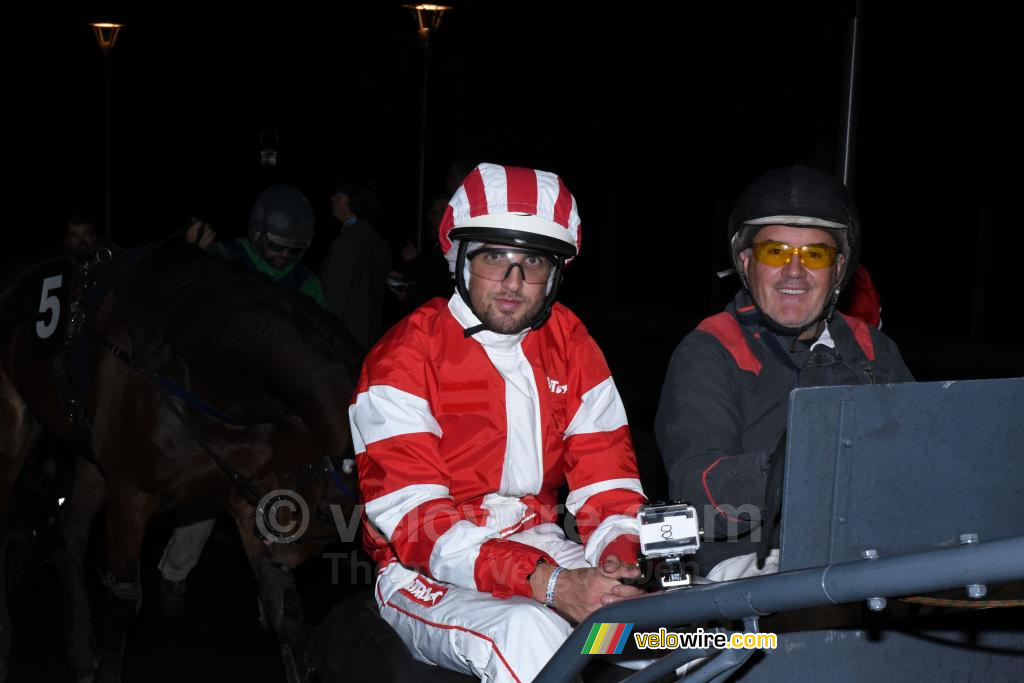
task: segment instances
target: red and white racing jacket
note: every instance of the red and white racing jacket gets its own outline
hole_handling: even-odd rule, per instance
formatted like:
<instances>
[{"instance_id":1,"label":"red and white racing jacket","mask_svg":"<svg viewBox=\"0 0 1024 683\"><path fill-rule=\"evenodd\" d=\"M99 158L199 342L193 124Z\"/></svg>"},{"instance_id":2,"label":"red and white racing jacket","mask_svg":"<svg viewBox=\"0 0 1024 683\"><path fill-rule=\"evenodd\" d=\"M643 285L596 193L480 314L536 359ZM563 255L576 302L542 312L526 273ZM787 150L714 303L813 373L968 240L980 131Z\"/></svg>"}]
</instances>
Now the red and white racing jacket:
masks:
<instances>
[{"instance_id":1,"label":"red and white racing jacket","mask_svg":"<svg viewBox=\"0 0 1024 683\"><path fill-rule=\"evenodd\" d=\"M567 510L575 515L588 562L595 565L609 554L633 562L638 549L636 512L644 500L625 412L602 353L577 317L558 303L543 328L509 336L484 330L467 339L462 332L480 322L457 293L448 301L432 299L395 326L368 354L349 413L364 506L364 546L381 568L394 561L439 580L503 597L530 594L528 578L539 560L554 561L540 549L506 539L513 533L557 519L558 488L568 482Z\"/></svg>"}]
</instances>

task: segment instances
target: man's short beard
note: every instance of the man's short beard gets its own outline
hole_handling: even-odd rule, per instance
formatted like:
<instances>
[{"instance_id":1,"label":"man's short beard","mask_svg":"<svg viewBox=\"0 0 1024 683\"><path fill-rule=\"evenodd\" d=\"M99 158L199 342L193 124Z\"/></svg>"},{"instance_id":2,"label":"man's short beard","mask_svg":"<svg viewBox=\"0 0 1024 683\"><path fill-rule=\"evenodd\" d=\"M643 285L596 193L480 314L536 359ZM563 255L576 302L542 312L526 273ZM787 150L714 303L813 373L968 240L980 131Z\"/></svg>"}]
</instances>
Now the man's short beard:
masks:
<instances>
[{"instance_id":1,"label":"man's short beard","mask_svg":"<svg viewBox=\"0 0 1024 683\"><path fill-rule=\"evenodd\" d=\"M514 321L505 316L493 315L488 315L481 318L481 322L485 325L488 330L499 334L508 335L513 335L519 333L528 326L528 321L524 320L520 321Z\"/></svg>"},{"instance_id":2,"label":"man's short beard","mask_svg":"<svg viewBox=\"0 0 1024 683\"><path fill-rule=\"evenodd\" d=\"M477 311L475 306L471 306L473 312L489 331L499 334L508 335L515 335L529 327L543 307L545 301L541 300L536 307L525 314L519 319L513 319L490 309L486 311Z\"/></svg>"}]
</instances>

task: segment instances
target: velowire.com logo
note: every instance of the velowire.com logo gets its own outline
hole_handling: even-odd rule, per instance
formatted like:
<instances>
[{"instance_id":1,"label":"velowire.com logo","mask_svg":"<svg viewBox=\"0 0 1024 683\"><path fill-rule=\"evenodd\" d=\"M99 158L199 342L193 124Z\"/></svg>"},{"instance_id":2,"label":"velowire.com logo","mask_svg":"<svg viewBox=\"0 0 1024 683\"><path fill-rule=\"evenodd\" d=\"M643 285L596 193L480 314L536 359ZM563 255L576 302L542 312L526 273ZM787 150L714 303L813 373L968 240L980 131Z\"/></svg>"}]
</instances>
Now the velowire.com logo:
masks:
<instances>
[{"instance_id":1,"label":"velowire.com logo","mask_svg":"<svg viewBox=\"0 0 1024 683\"><path fill-rule=\"evenodd\" d=\"M589 637L582 649L581 654L620 654L633 628L634 623L596 623L592 627Z\"/></svg>"}]
</instances>

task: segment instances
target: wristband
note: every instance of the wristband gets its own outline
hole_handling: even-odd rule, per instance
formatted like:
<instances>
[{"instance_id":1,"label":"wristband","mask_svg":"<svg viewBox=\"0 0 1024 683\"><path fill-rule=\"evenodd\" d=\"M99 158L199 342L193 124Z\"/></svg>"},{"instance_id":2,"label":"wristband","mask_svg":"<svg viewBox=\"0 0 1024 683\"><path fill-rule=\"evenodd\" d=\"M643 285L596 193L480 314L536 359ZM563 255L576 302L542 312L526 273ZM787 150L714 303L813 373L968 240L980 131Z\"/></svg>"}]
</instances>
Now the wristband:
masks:
<instances>
[{"instance_id":1,"label":"wristband","mask_svg":"<svg viewBox=\"0 0 1024 683\"><path fill-rule=\"evenodd\" d=\"M545 603L549 608L554 608L554 596L558 575L566 568L559 566L554 568L549 578L546 590Z\"/></svg>"}]
</instances>

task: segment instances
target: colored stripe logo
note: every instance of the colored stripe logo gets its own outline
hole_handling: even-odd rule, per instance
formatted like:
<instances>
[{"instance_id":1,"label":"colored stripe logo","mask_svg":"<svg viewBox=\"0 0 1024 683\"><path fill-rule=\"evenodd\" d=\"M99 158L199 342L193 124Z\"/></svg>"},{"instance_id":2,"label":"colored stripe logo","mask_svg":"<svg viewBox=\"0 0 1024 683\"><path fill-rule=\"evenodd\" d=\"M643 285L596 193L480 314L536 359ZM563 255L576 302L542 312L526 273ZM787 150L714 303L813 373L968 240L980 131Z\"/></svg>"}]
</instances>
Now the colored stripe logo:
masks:
<instances>
[{"instance_id":1,"label":"colored stripe logo","mask_svg":"<svg viewBox=\"0 0 1024 683\"><path fill-rule=\"evenodd\" d=\"M634 625L633 623L597 623L592 626L590 634L580 654L620 654L628 639Z\"/></svg>"}]
</instances>

